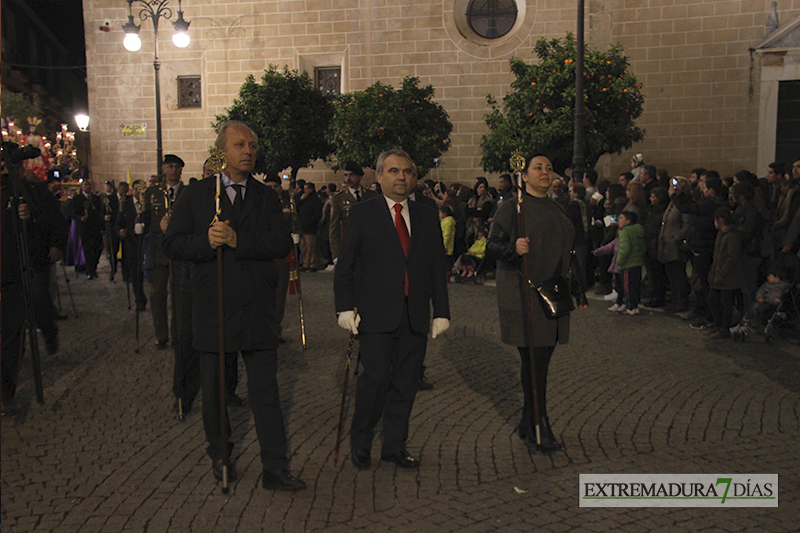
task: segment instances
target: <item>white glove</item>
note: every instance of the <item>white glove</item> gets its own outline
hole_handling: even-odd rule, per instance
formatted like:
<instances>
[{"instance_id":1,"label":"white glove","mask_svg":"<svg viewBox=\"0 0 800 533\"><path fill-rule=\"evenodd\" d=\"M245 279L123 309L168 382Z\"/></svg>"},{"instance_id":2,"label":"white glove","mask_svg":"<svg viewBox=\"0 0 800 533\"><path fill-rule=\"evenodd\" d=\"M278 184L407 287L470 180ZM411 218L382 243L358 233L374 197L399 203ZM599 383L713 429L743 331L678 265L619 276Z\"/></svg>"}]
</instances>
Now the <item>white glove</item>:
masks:
<instances>
[{"instance_id":1,"label":"white glove","mask_svg":"<svg viewBox=\"0 0 800 533\"><path fill-rule=\"evenodd\" d=\"M134 233L137 235L142 235L144 232L145 224L143 223L136 223L134 227Z\"/></svg>"},{"instance_id":2,"label":"white glove","mask_svg":"<svg viewBox=\"0 0 800 533\"><path fill-rule=\"evenodd\" d=\"M292 233L292 240L295 245L301 244L300 243L300 235L295 233Z\"/></svg>"},{"instance_id":3,"label":"white glove","mask_svg":"<svg viewBox=\"0 0 800 533\"><path fill-rule=\"evenodd\" d=\"M431 331L431 337L434 339L439 335L443 333L448 329L450 324L449 319L445 318L434 318L433 321Z\"/></svg>"},{"instance_id":4,"label":"white glove","mask_svg":"<svg viewBox=\"0 0 800 533\"><path fill-rule=\"evenodd\" d=\"M338 325L342 328L350 332L355 335L359 334L358 333L358 327L360 323L361 319L360 315L356 314L353 310L348 310L350 311L345 311L338 314Z\"/></svg>"}]
</instances>

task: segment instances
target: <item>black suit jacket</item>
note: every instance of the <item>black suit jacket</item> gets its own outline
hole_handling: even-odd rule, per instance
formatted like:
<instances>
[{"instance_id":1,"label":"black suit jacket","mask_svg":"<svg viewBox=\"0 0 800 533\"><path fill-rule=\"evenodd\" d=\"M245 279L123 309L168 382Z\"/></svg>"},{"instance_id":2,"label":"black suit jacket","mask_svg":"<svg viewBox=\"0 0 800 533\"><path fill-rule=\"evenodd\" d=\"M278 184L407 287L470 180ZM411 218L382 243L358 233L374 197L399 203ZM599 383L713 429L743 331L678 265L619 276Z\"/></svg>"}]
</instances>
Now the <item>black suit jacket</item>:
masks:
<instances>
[{"instance_id":1,"label":"black suit jacket","mask_svg":"<svg viewBox=\"0 0 800 533\"><path fill-rule=\"evenodd\" d=\"M292 240L281 209L280 201L275 191L250 176L247 181L241 217L236 225L237 237L237 249L223 248L223 276L225 351L262 350L276 348L278 342L275 294L277 275L272 259L286 257L292 246ZM208 243L208 229L215 215L215 194L218 175L198 182L188 187L176 202L164 240L164 250L169 258L191 261L195 264L191 272L193 346L200 351L213 352L218 351L217 270L217 253ZM224 221L229 218L233 208L224 190L220 195Z\"/></svg>"},{"instance_id":2,"label":"black suit jacket","mask_svg":"<svg viewBox=\"0 0 800 533\"><path fill-rule=\"evenodd\" d=\"M335 306L337 313L357 308L361 319L359 331L365 333L391 332L397 329L404 318L404 290L406 268L409 280L408 313L412 329L417 333L428 334L431 319L430 310L432 301L434 317L450 318L445 271L445 256L440 223L436 212L412 201L408 202L411 224L411 239L409 255L405 257L385 196L381 195L376 198L352 205L335 272ZM356 265L359 265L359 275L356 279Z\"/></svg>"}]
</instances>

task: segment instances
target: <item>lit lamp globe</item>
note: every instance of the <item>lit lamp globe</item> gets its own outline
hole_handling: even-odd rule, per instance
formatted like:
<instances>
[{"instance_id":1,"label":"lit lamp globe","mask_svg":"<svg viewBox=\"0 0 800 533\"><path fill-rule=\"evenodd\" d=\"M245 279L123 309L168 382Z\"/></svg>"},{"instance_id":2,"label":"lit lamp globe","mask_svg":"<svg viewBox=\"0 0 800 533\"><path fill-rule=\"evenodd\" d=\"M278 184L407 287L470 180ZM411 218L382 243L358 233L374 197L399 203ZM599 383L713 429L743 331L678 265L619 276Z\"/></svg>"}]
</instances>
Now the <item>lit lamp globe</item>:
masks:
<instances>
[{"instance_id":1,"label":"lit lamp globe","mask_svg":"<svg viewBox=\"0 0 800 533\"><path fill-rule=\"evenodd\" d=\"M75 117L76 123L80 131L88 131L89 120L90 120L89 116L84 114L76 114Z\"/></svg>"},{"instance_id":2,"label":"lit lamp globe","mask_svg":"<svg viewBox=\"0 0 800 533\"><path fill-rule=\"evenodd\" d=\"M128 33L125 37L123 43L124 47L129 51L134 52L138 51L141 47L142 43L137 33Z\"/></svg>"},{"instance_id":3,"label":"lit lamp globe","mask_svg":"<svg viewBox=\"0 0 800 533\"><path fill-rule=\"evenodd\" d=\"M190 37L187 33L183 32L174 33L172 38L173 42L176 46L180 48L184 48L188 46L190 42Z\"/></svg>"}]
</instances>

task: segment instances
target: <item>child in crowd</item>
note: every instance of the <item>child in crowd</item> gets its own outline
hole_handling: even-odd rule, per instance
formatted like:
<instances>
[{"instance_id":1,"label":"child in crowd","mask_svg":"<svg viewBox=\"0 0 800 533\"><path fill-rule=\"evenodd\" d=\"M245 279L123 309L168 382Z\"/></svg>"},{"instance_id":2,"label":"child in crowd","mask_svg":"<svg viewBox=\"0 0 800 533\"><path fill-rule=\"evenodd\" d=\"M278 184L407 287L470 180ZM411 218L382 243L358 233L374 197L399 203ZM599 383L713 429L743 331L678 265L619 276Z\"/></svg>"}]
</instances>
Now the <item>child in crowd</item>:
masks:
<instances>
[{"instance_id":1,"label":"child in crowd","mask_svg":"<svg viewBox=\"0 0 800 533\"><path fill-rule=\"evenodd\" d=\"M447 205L440 205L439 210L440 221L446 257L446 276L449 282L450 273L453 260L456 226L455 218L452 215L452 209Z\"/></svg>"},{"instance_id":2,"label":"child in crowd","mask_svg":"<svg viewBox=\"0 0 800 533\"><path fill-rule=\"evenodd\" d=\"M714 212L714 224L718 231L715 240L713 259L708 279L709 285L708 306L712 314L714 326L705 333L711 338L730 338L729 330L734 302L734 293L741 288L740 261L740 254L742 239L741 233L733 221L733 217L729 209L721 207Z\"/></svg>"},{"instance_id":3,"label":"child in crowd","mask_svg":"<svg viewBox=\"0 0 800 533\"><path fill-rule=\"evenodd\" d=\"M467 253L463 254L457 259L453 268L454 273L465 278L470 278L475 275L478 262L485 257L487 240L486 239L487 231L481 227L478 231L476 240L469 249Z\"/></svg>"},{"instance_id":4,"label":"child in crowd","mask_svg":"<svg viewBox=\"0 0 800 533\"><path fill-rule=\"evenodd\" d=\"M644 229L642 225L637 223L638 217L635 212L625 210L618 217L619 230L618 239L618 247L616 259L616 266L619 271L620 285L617 290L622 289L624 312L631 316L638 314L639 293L640 289L642 269L645 253Z\"/></svg>"},{"instance_id":5,"label":"child in crowd","mask_svg":"<svg viewBox=\"0 0 800 533\"><path fill-rule=\"evenodd\" d=\"M593 256L611 255L612 256L610 265L607 270L614 279L615 290L616 294L616 303L607 309L612 312L623 312L627 309L623 302L623 291L620 284L619 274L619 270L616 262L618 253L619 237L618 234L615 238L606 244L592 251Z\"/></svg>"},{"instance_id":6,"label":"child in crowd","mask_svg":"<svg viewBox=\"0 0 800 533\"><path fill-rule=\"evenodd\" d=\"M745 316L745 320L752 324L760 322L761 318L765 316L779 305L783 296L791 286L792 282L788 280L784 269L778 265L774 265L770 267L766 282L760 286L755 295L755 301L752 307Z\"/></svg>"}]
</instances>

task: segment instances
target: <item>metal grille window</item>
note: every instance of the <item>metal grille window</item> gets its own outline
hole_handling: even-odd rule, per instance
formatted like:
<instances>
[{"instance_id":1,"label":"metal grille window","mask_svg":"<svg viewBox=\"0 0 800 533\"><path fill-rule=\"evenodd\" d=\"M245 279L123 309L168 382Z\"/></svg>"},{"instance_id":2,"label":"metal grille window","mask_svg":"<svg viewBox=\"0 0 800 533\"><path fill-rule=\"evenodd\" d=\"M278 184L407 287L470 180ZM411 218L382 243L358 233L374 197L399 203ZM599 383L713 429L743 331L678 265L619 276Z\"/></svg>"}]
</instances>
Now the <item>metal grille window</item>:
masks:
<instances>
[{"instance_id":1,"label":"metal grille window","mask_svg":"<svg viewBox=\"0 0 800 533\"><path fill-rule=\"evenodd\" d=\"M513 27L517 17L518 12L515 0L471 0L467 9L467 18L471 29L479 36L488 39L497 39L507 34Z\"/></svg>"},{"instance_id":2,"label":"metal grille window","mask_svg":"<svg viewBox=\"0 0 800 533\"><path fill-rule=\"evenodd\" d=\"M178 76L178 108L201 108L201 76Z\"/></svg>"},{"instance_id":3,"label":"metal grille window","mask_svg":"<svg viewBox=\"0 0 800 533\"><path fill-rule=\"evenodd\" d=\"M339 94L341 90L341 67L315 67L315 86L324 94Z\"/></svg>"}]
</instances>

